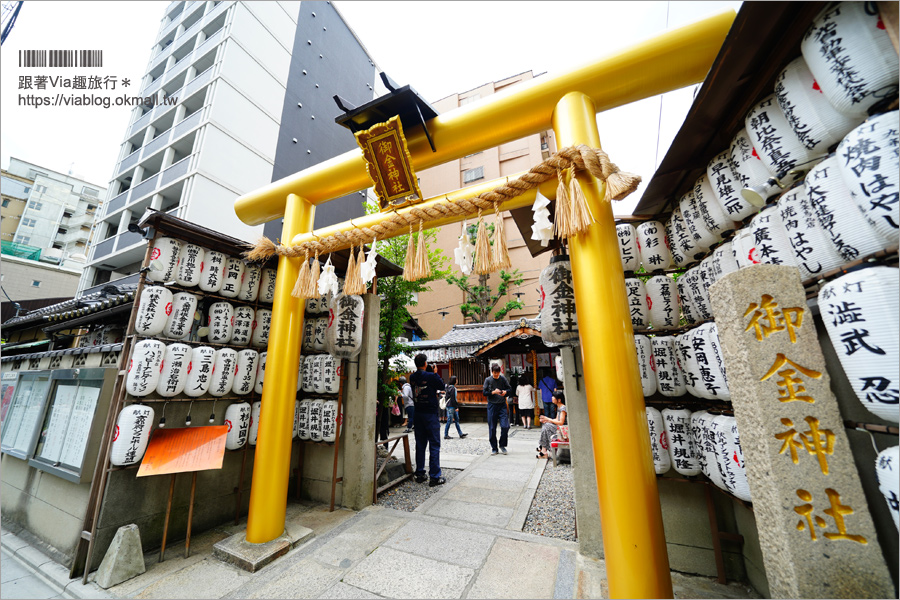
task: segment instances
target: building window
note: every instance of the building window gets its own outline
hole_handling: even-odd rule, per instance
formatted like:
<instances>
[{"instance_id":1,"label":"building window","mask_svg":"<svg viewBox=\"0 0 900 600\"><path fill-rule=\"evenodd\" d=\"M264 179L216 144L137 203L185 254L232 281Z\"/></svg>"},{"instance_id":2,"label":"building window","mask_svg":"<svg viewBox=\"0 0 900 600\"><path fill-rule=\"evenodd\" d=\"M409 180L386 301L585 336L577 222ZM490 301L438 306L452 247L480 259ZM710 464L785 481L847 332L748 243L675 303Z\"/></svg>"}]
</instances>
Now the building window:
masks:
<instances>
[{"instance_id":1,"label":"building window","mask_svg":"<svg viewBox=\"0 0 900 600\"><path fill-rule=\"evenodd\" d=\"M30 193L32 189L31 187L25 187L23 191L24 194L30 194Z\"/></svg>"},{"instance_id":2,"label":"building window","mask_svg":"<svg viewBox=\"0 0 900 600\"><path fill-rule=\"evenodd\" d=\"M43 185L35 185L34 189L36 193L40 193L42 194L47 192L47 187Z\"/></svg>"},{"instance_id":3,"label":"building window","mask_svg":"<svg viewBox=\"0 0 900 600\"><path fill-rule=\"evenodd\" d=\"M98 197L99 194L99 190L87 187L84 187L81 194L93 197Z\"/></svg>"},{"instance_id":4,"label":"building window","mask_svg":"<svg viewBox=\"0 0 900 600\"><path fill-rule=\"evenodd\" d=\"M29 201L27 207L36 210L41 210L42 208L42 204L43 203L32 200L33 201Z\"/></svg>"},{"instance_id":5,"label":"building window","mask_svg":"<svg viewBox=\"0 0 900 600\"><path fill-rule=\"evenodd\" d=\"M34 227L36 224L36 219L30 218L24 218L20 221L22 225L28 227Z\"/></svg>"},{"instance_id":6,"label":"building window","mask_svg":"<svg viewBox=\"0 0 900 600\"><path fill-rule=\"evenodd\" d=\"M16 244L17 243L24 244L28 244L30 241L30 236L27 236L17 235L15 239Z\"/></svg>"},{"instance_id":7,"label":"building window","mask_svg":"<svg viewBox=\"0 0 900 600\"><path fill-rule=\"evenodd\" d=\"M3 199L2 202L2 207L5 208L9 206L9 200L7 199Z\"/></svg>"},{"instance_id":8,"label":"building window","mask_svg":"<svg viewBox=\"0 0 900 600\"><path fill-rule=\"evenodd\" d=\"M479 167L467 170L463 172L463 182L464 184L472 182L484 178L484 166L479 166Z\"/></svg>"},{"instance_id":9,"label":"building window","mask_svg":"<svg viewBox=\"0 0 900 600\"><path fill-rule=\"evenodd\" d=\"M41 281L37 280L32 280L32 284L31 282L32 287L40 287L41 285Z\"/></svg>"}]
</instances>

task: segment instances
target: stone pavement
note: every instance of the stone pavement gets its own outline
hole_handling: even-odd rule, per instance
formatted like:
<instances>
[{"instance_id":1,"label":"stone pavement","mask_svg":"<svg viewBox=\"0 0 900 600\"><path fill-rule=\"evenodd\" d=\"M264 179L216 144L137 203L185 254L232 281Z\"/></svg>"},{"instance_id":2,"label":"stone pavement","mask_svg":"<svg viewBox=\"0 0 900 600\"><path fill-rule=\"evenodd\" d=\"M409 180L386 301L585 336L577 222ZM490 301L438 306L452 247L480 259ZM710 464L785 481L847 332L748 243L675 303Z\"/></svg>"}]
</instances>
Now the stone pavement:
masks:
<instances>
[{"instance_id":1,"label":"stone pavement","mask_svg":"<svg viewBox=\"0 0 900 600\"><path fill-rule=\"evenodd\" d=\"M192 537L191 556L184 560L182 541L169 544L164 562L158 563L158 551L144 555L148 572L104 591L90 582L87 587L63 578L54 589L15 562L5 552L22 541L13 534L3 534L3 597L41 598L66 597L171 598L577 598L601 597L605 589L604 563L580 558L577 543L526 534L521 531L546 462L534 459L539 431L518 429L510 439L508 455L446 455L443 466L466 469L411 513L373 505L358 513L339 509L331 513L319 505L291 503L288 508L288 522L314 529L315 536L256 573L247 573L212 557L212 546L245 526L223 527ZM680 577L676 582L679 597L751 597L743 586L719 586L706 578ZM464 430L487 445L487 429L485 424L464 424ZM44 564L32 570L40 572L56 564Z\"/></svg>"}]
</instances>

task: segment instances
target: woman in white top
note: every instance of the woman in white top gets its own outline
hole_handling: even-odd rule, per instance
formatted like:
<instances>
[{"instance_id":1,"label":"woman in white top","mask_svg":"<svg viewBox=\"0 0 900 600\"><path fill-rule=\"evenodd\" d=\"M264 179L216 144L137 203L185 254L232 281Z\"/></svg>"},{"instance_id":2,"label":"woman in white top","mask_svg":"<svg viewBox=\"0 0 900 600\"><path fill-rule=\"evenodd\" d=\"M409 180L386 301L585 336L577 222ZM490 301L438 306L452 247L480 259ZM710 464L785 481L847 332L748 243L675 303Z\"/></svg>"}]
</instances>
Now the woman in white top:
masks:
<instances>
[{"instance_id":1,"label":"woman in white top","mask_svg":"<svg viewBox=\"0 0 900 600\"><path fill-rule=\"evenodd\" d=\"M522 420L522 424L527 429L531 429L531 417L534 406L534 389L532 385L525 383L517 386L516 391L520 412L520 416ZM523 379L522 381L528 381Z\"/></svg>"}]
</instances>

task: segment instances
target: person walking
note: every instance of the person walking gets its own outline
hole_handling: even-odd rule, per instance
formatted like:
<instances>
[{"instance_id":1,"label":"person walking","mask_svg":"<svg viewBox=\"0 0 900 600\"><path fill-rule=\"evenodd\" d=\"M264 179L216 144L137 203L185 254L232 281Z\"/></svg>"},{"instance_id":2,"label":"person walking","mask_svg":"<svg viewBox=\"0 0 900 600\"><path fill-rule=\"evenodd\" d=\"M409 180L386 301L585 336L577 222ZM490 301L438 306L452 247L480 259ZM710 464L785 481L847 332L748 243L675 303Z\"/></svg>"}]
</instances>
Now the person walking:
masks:
<instances>
[{"instance_id":1,"label":"person walking","mask_svg":"<svg viewBox=\"0 0 900 600\"><path fill-rule=\"evenodd\" d=\"M442 475L440 464L440 450L441 444L440 433L438 393L446 389L443 381L437 374L426 371L427 359L425 354L420 353L413 358L418 369L410 376L410 382L413 387L415 401L414 416L414 432L416 444L416 461L415 482L422 483L426 480L425 469L425 456L427 448L429 455L429 469L428 478L430 487L444 484L446 480Z\"/></svg>"},{"instance_id":2,"label":"person walking","mask_svg":"<svg viewBox=\"0 0 900 600\"><path fill-rule=\"evenodd\" d=\"M532 417L532 412L534 408L534 397L535 391L533 386L526 379L522 379L516 389L516 395L518 399L518 403L522 425L527 429L531 429Z\"/></svg>"},{"instance_id":3,"label":"person walking","mask_svg":"<svg viewBox=\"0 0 900 600\"><path fill-rule=\"evenodd\" d=\"M445 389L446 397L446 423L444 433L444 439L453 439L448 434L451 423L455 423L458 434L460 439L464 438L468 435L461 430L458 413L457 392L455 385L457 381L457 376L451 376L448 384Z\"/></svg>"},{"instance_id":4,"label":"person walking","mask_svg":"<svg viewBox=\"0 0 900 600\"><path fill-rule=\"evenodd\" d=\"M556 419L556 408L552 400L554 391L557 387L557 380L547 372L545 372L545 376L539 381L538 388L541 394L544 411L543 415L551 419Z\"/></svg>"},{"instance_id":5,"label":"person walking","mask_svg":"<svg viewBox=\"0 0 900 600\"><path fill-rule=\"evenodd\" d=\"M500 364L494 363L491 367L491 375L485 379L483 386L483 394L488 400L487 412L489 433L489 440L492 450L491 455L497 455L498 451L507 454L507 448L509 424L509 417L507 408L506 399L511 389L509 382L501 373ZM499 442L496 435L496 427L499 422L501 432Z\"/></svg>"},{"instance_id":6,"label":"person walking","mask_svg":"<svg viewBox=\"0 0 900 600\"><path fill-rule=\"evenodd\" d=\"M552 402L557 410L557 417L552 419L542 415L540 419L542 426L540 441L540 445L537 449L537 458L548 458L550 445L552 436L557 433L559 426L564 425L566 421L567 412L564 400L564 394L560 391L554 391L552 398Z\"/></svg>"},{"instance_id":7,"label":"person walking","mask_svg":"<svg viewBox=\"0 0 900 600\"><path fill-rule=\"evenodd\" d=\"M401 376L399 380L401 387L401 396L406 416L406 428L403 433L411 433L414 429L414 416L415 410L413 392L411 385L407 381L406 377Z\"/></svg>"}]
</instances>

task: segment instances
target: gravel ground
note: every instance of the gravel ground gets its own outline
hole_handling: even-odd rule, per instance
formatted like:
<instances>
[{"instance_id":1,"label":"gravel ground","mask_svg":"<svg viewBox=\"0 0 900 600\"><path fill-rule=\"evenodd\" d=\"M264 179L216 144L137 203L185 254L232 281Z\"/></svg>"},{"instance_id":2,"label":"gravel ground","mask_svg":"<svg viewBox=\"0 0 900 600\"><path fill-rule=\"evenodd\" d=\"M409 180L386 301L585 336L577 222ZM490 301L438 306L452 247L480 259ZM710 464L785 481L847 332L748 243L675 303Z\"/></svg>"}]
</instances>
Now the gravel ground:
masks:
<instances>
[{"instance_id":1,"label":"gravel ground","mask_svg":"<svg viewBox=\"0 0 900 600\"><path fill-rule=\"evenodd\" d=\"M560 463L557 467L553 467L552 460L548 460L523 528L526 533L576 541L575 520L574 473L571 464Z\"/></svg>"},{"instance_id":2,"label":"gravel ground","mask_svg":"<svg viewBox=\"0 0 900 600\"><path fill-rule=\"evenodd\" d=\"M459 439L453 430L450 437L454 438L449 440L441 439L441 451L453 454L476 455L488 454L490 450L490 446L487 440L468 437L464 439Z\"/></svg>"},{"instance_id":3,"label":"gravel ground","mask_svg":"<svg viewBox=\"0 0 900 600\"><path fill-rule=\"evenodd\" d=\"M412 479L408 479L392 489L386 491L378 496L378 505L409 512L413 511L433 494L440 490L443 486L429 487L428 483L417 483ZM448 483L462 471L457 469L442 468L442 473Z\"/></svg>"}]
</instances>

